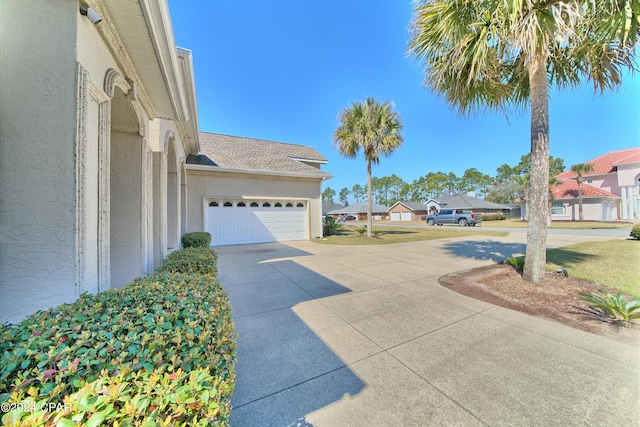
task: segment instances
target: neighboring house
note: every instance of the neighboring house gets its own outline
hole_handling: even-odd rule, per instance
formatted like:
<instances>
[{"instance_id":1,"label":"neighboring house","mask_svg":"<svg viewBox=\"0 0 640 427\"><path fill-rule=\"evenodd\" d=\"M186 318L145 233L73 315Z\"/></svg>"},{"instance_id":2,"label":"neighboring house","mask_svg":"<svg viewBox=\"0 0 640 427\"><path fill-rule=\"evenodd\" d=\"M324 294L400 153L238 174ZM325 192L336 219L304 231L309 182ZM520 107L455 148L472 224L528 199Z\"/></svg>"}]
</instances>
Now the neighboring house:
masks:
<instances>
[{"instance_id":1,"label":"neighboring house","mask_svg":"<svg viewBox=\"0 0 640 427\"><path fill-rule=\"evenodd\" d=\"M613 151L586 162L594 166L593 171L583 176L583 211L585 220L600 221L633 220L640 217L640 147L623 150ZM551 218L555 220L565 220L574 221L579 219L578 185L575 179L577 175L570 170L555 176L562 184L551 188L554 198L552 207Z\"/></svg>"},{"instance_id":2,"label":"neighboring house","mask_svg":"<svg viewBox=\"0 0 640 427\"><path fill-rule=\"evenodd\" d=\"M391 221L408 221L425 220L428 213L426 203L416 202L405 202L399 201L390 207L388 212Z\"/></svg>"},{"instance_id":3,"label":"neighboring house","mask_svg":"<svg viewBox=\"0 0 640 427\"><path fill-rule=\"evenodd\" d=\"M346 207L328 212L328 215L338 218L342 216L351 215L355 216L357 220L367 220L367 201L353 204ZM388 207L374 203L372 205L372 215L374 220L383 220L388 219Z\"/></svg>"},{"instance_id":4,"label":"neighboring house","mask_svg":"<svg viewBox=\"0 0 640 427\"><path fill-rule=\"evenodd\" d=\"M341 209L345 207L344 205L339 204L331 202L322 202L322 214L325 215L329 212L335 210Z\"/></svg>"},{"instance_id":5,"label":"neighboring house","mask_svg":"<svg viewBox=\"0 0 640 427\"><path fill-rule=\"evenodd\" d=\"M74 301L84 292L94 293L125 285L136 277L151 274L169 252L180 246L180 238L185 232L211 230L216 243L241 242L241 229L255 224L242 215L257 214L263 227L283 228L270 239L310 238L322 235L320 192L322 180L331 176L319 169L327 161L312 148L222 136L218 146L213 135L199 133L191 53L175 46L167 0L90 0L91 7L102 19L98 22L80 13L85 2L54 0L2 1L0 20L2 78L0 84L0 323L19 321L35 311ZM244 241L265 241L264 235L254 240L250 233Z\"/></svg>"},{"instance_id":6,"label":"neighboring house","mask_svg":"<svg viewBox=\"0 0 640 427\"><path fill-rule=\"evenodd\" d=\"M322 235L322 214L321 189L323 181L333 176L319 168L328 161L313 147L202 132L200 136L201 155L187 158L187 184L189 210L187 231L205 230L212 234L212 245L223 245L311 239Z\"/></svg>"},{"instance_id":7,"label":"neighboring house","mask_svg":"<svg viewBox=\"0 0 640 427\"><path fill-rule=\"evenodd\" d=\"M482 199L478 199L468 195L456 195L448 197L440 197L431 199L426 203L427 209L429 213L434 213L442 209L460 209L471 210L475 213L482 214L510 214L513 206L498 204Z\"/></svg>"}]
</instances>

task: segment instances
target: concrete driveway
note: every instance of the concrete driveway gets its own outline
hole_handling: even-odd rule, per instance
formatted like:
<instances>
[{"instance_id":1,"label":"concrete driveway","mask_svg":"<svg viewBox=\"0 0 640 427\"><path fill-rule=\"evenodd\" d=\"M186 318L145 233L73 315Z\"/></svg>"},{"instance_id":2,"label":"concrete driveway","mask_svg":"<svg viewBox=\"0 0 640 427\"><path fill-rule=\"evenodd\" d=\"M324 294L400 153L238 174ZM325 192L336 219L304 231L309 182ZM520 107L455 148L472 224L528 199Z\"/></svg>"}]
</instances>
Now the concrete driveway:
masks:
<instances>
[{"instance_id":1,"label":"concrete driveway","mask_svg":"<svg viewBox=\"0 0 640 427\"><path fill-rule=\"evenodd\" d=\"M441 275L494 263L506 257L524 253L526 235L513 233L503 238L472 237L379 246L334 246L305 242L219 247L219 280L228 290L238 333L237 381L231 421L233 426L584 426L639 426L640 347L628 345L462 296L440 286L437 280ZM549 247L558 247L585 240L608 240L612 237L549 235Z\"/></svg>"}]
</instances>

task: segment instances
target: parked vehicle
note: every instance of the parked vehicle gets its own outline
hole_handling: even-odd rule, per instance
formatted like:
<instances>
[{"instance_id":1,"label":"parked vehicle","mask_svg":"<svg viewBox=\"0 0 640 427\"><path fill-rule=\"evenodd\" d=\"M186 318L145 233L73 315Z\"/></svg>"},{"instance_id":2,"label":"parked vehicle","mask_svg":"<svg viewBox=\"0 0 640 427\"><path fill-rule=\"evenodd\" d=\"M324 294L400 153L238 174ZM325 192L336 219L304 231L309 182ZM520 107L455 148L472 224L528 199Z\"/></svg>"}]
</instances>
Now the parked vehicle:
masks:
<instances>
[{"instance_id":1,"label":"parked vehicle","mask_svg":"<svg viewBox=\"0 0 640 427\"><path fill-rule=\"evenodd\" d=\"M457 224L460 226L474 226L477 224L481 224L482 220L482 216L479 214L475 214L469 210L461 210L463 209L454 210L450 209L448 210L444 209L434 215L427 215L426 222L431 226L438 224L440 226L444 224Z\"/></svg>"}]
</instances>

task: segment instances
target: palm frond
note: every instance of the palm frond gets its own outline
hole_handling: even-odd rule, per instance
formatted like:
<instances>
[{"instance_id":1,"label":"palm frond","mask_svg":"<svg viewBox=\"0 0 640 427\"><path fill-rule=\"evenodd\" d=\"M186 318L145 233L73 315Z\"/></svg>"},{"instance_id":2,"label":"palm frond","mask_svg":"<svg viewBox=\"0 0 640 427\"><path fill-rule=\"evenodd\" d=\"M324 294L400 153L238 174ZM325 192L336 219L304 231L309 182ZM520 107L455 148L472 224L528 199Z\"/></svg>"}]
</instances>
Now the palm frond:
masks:
<instances>
[{"instance_id":1,"label":"palm frond","mask_svg":"<svg viewBox=\"0 0 640 427\"><path fill-rule=\"evenodd\" d=\"M453 0L425 1L416 6L412 22L412 34L407 53L424 66L424 84L443 97L455 108L464 114L484 108L503 110L527 105L530 93L528 74L535 61L547 61L548 83L563 87L574 87L584 80L590 80L596 89L602 91L612 89L620 85L624 69L636 70L635 56L640 36L640 0L606 0L595 2L588 0L561 1L509 0L483 0L469 1Z\"/></svg>"}]
</instances>

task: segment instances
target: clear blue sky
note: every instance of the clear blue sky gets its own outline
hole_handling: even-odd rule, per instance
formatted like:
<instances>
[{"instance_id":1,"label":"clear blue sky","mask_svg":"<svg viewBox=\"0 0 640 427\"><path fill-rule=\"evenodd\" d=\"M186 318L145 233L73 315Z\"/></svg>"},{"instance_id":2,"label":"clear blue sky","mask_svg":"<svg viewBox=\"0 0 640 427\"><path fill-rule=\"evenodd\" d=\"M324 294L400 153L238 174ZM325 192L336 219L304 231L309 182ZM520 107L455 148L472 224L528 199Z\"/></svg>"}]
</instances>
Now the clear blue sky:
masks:
<instances>
[{"instance_id":1,"label":"clear blue sky","mask_svg":"<svg viewBox=\"0 0 640 427\"><path fill-rule=\"evenodd\" d=\"M355 160L340 157L332 145L332 134L337 126L338 113L353 102L372 96L381 101L392 100L403 121L404 146L373 168L373 176L398 175L408 183L429 172L453 172L459 176L471 166L493 177L501 164L515 165L530 149L529 110L507 116L497 113L481 113L472 117L462 117L422 85L421 66L406 56L412 8L411 1L369 0L339 0L217 1L168 0L176 43L193 51L200 129L204 131L313 146L330 161L322 168L335 176L324 184L339 192L341 188L366 183L366 168L362 156ZM566 167L589 160L605 152L640 146L640 73L626 78L622 87L615 92L597 96L588 85L569 92L553 93L550 103L550 155L564 159Z\"/></svg>"}]
</instances>

